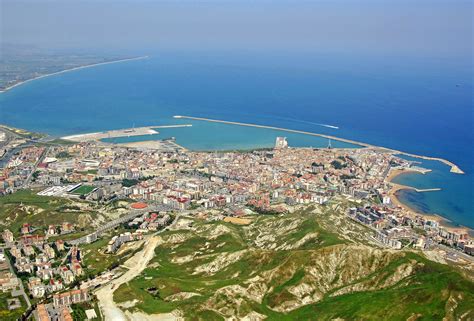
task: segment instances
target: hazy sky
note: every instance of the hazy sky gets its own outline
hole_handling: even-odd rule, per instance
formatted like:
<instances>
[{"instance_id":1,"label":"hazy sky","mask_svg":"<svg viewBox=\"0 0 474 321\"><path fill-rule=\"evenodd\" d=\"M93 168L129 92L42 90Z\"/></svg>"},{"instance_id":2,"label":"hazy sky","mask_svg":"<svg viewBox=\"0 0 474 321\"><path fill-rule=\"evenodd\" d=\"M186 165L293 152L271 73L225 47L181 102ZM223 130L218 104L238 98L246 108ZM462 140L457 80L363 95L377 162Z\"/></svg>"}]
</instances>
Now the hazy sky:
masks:
<instances>
[{"instance_id":1,"label":"hazy sky","mask_svg":"<svg viewBox=\"0 0 474 321\"><path fill-rule=\"evenodd\" d=\"M218 50L263 50L345 52L376 52L412 55L468 56L472 54L473 12L472 1L442 0L373 0L281 1L187 1L101 0L89 1L69 0L53 1L31 0L1 0L1 41L5 43L33 44L51 48L74 47L117 50L126 48L153 49Z\"/></svg>"}]
</instances>

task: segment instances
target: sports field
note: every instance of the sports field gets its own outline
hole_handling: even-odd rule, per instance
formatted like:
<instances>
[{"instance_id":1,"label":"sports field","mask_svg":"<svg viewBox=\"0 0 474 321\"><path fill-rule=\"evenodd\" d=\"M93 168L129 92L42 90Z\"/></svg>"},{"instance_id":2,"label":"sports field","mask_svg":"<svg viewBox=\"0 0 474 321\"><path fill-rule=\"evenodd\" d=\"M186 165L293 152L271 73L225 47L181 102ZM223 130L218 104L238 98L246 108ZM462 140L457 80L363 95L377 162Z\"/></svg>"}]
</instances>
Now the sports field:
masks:
<instances>
[{"instance_id":1,"label":"sports field","mask_svg":"<svg viewBox=\"0 0 474 321\"><path fill-rule=\"evenodd\" d=\"M81 185L81 186L77 188L70 192L72 194L82 195L86 195L92 192L96 187L87 185Z\"/></svg>"}]
</instances>

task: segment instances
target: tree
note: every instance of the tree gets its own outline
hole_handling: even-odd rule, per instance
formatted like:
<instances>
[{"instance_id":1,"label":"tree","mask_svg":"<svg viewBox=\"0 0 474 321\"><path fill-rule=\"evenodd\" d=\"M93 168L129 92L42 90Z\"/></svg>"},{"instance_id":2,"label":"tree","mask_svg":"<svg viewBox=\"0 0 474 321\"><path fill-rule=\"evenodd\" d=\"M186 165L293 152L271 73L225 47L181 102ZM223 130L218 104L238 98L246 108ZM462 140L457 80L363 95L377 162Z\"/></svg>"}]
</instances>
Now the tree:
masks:
<instances>
[{"instance_id":1,"label":"tree","mask_svg":"<svg viewBox=\"0 0 474 321\"><path fill-rule=\"evenodd\" d=\"M32 180L33 182L36 181L36 180L38 177L40 173L39 171L35 171L32 175Z\"/></svg>"},{"instance_id":2,"label":"tree","mask_svg":"<svg viewBox=\"0 0 474 321\"><path fill-rule=\"evenodd\" d=\"M133 179L123 179L122 182L122 186L126 187L130 187L135 185L140 181Z\"/></svg>"},{"instance_id":3,"label":"tree","mask_svg":"<svg viewBox=\"0 0 474 321\"><path fill-rule=\"evenodd\" d=\"M56 154L56 158L67 158L71 156L67 151L62 151Z\"/></svg>"},{"instance_id":4,"label":"tree","mask_svg":"<svg viewBox=\"0 0 474 321\"><path fill-rule=\"evenodd\" d=\"M341 169L345 167L346 167L346 165L341 163L340 161L336 160L335 160L331 162L331 165L336 169Z\"/></svg>"}]
</instances>

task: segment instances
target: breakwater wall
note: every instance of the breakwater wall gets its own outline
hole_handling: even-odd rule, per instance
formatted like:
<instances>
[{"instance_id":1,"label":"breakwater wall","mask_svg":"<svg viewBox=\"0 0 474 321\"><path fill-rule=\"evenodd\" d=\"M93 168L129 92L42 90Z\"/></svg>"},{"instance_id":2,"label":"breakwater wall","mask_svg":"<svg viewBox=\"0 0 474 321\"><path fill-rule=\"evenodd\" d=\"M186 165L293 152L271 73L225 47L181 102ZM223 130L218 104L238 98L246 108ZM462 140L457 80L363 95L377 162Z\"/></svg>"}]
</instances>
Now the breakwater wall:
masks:
<instances>
[{"instance_id":1,"label":"breakwater wall","mask_svg":"<svg viewBox=\"0 0 474 321\"><path fill-rule=\"evenodd\" d=\"M247 123L229 121L212 119L199 117L177 115L173 118L180 119L187 119L192 120L212 122L233 125L249 127L261 128L274 130L295 133L325 138L343 142L352 144L367 148L380 148L385 150L390 153L403 155L415 158L438 161L443 163L451 167L450 172L458 174L464 174L464 172L455 164L447 160L442 158L432 157L414 154L401 151L379 146L377 146L357 141L324 134L310 132L285 128Z\"/></svg>"}]
</instances>

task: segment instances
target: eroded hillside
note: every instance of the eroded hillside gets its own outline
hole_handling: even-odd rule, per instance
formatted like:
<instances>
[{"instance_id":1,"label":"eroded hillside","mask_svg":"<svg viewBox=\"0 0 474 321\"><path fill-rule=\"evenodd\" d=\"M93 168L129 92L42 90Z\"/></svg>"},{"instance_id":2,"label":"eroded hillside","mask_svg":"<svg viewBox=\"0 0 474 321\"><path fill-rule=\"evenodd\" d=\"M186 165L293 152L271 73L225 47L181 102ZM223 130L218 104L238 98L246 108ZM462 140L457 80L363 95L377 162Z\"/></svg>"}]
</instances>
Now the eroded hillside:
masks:
<instances>
[{"instance_id":1,"label":"eroded hillside","mask_svg":"<svg viewBox=\"0 0 474 321\"><path fill-rule=\"evenodd\" d=\"M472 320L474 316L474 283L466 279L451 267L430 261L412 251L397 251L379 248L370 243L370 232L345 218L337 207L313 207L282 216L257 216L249 226L238 226L222 222L207 222L189 219L177 230L163 233L161 237L163 242L156 250L154 259L141 275L116 290L113 298L124 308L136 313L159 314L168 313L167 317L209 320L219 319L240 320L325 320L338 319L355 320Z\"/></svg>"}]
</instances>

